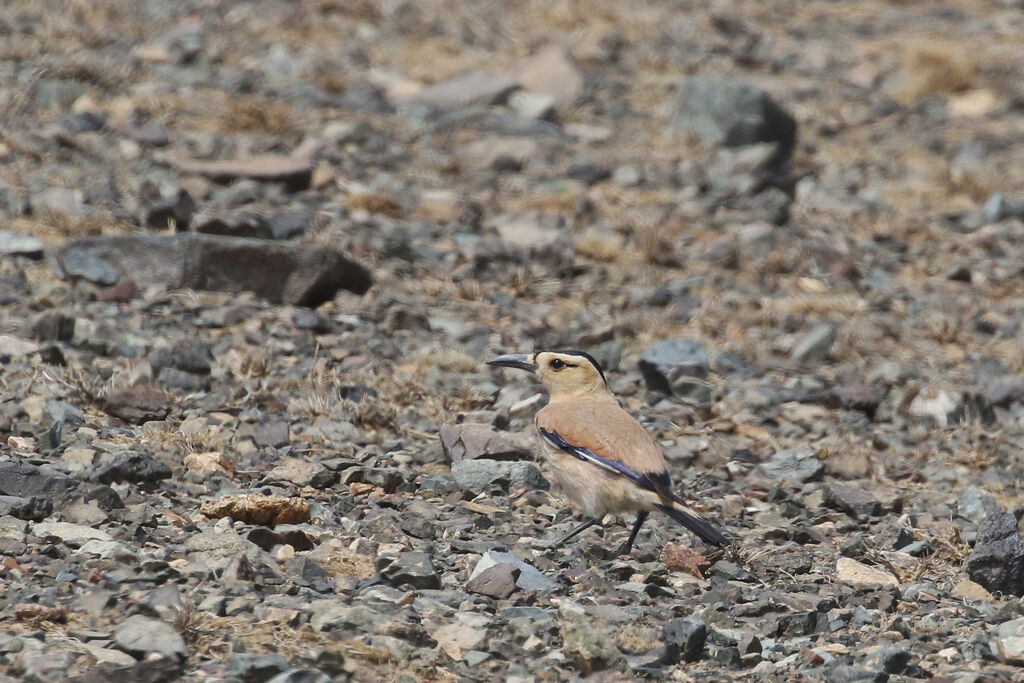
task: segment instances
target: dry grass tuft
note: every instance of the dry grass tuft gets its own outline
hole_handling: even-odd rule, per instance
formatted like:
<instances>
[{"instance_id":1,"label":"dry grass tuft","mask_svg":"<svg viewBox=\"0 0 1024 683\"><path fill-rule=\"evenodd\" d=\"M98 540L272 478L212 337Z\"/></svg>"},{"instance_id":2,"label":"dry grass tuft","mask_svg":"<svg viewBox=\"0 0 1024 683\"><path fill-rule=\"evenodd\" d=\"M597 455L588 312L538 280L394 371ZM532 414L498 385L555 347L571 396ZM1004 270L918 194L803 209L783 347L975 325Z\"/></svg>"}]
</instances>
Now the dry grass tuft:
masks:
<instances>
[{"instance_id":1,"label":"dry grass tuft","mask_svg":"<svg viewBox=\"0 0 1024 683\"><path fill-rule=\"evenodd\" d=\"M257 95L253 95L232 100L225 106L219 118L219 128L225 132L235 132L239 131L262 132L280 136L300 135L306 130L302 116L289 102Z\"/></svg>"},{"instance_id":2,"label":"dry grass tuft","mask_svg":"<svg viewBox=\"0 0 1024 683\"><path fill-rule=\"evenodd\" d=\"M190 645L196 643L199 639L202 632L202 622L203 620L197 611L194 599L190 596L187 596L182 599L180 606L175 610L172 626L183 638Z\"/></svg>"},{"instance_id":3,"label":"dry grass tuft","mask_svg":"<svg viewBox=\"0 0 1024 683\"><path fill-rule=\"evenodd\" d=\"M342 405L351 416L354 424L365 429L386 429L392 426L397 415L397 409L393 404L378 397L365 396L358 403L348 399L342 400Z\"/></svg>"},{"instance_id":4,"label":"dry grass tuft","mask_svg":"<svg viewBox=\"0 0 1024 683\"><path fill-rule=\"evenodd\" d=\"M346 549L339 549L329 553L326 558L322 557L311 558L329 574L345 574L360 579L367 579L373 577L376 573L372 558Z\"/></svg>"},{"instance_id":5,"label":"dry grass tuft","mask_svg":"<svg viewBox=\"0 0 1024 683\"><path fill-rule=\"evenodd\" d=\"M346 202L350 211L357 210L364 210L372 214L386 216L392 218L400 218L405 214L401 204L391 197L380 193L350 193Z\"/></svg>"},{"instance_id":6,"label":"dry grass tuft","mask_svg":"<svg viewBox=\"0 0 1024 683\"><path fill-rule=\"evenodd\" d=\"M901 100L908 103L920 96L931 93L945 94L964 91L972 87L976 80L978 68L972 51L966 46L933 39L912 43L907 46L904 53L905 81L895 94Z\"/></svg>"}]
</instances>

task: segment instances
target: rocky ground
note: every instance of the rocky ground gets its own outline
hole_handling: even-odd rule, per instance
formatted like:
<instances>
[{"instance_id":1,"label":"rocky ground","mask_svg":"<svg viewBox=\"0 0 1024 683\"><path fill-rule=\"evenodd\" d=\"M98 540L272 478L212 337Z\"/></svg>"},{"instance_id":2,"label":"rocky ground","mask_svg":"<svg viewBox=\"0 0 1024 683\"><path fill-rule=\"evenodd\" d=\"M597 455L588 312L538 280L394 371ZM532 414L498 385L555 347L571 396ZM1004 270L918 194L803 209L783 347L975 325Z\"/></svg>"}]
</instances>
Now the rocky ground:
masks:
<instances>
[{"instance_id":1,"label":"rocky ground","mask_svg":"<svg viewBox=\"0 0 1024 683\"><path fill-rule=\"evenodd\" d=\"M156 681L501 680L1024 681L1024 540L1016 528L1024 493L1024 193L1024 18L1019 0L827 3L383 0L82 2L7 0L0 9L0 581L0 681ZM535 462L530 420L546 398L531 378L482 366L492 354L567 347L588 349L605 364L613 391L660 441L680 493L736 539L728 550L710 550L660 516L647 525L630 557L613 556L632 519L609 520L560 549L550 543L578 522Z\"/></svg>"}]
</instances>

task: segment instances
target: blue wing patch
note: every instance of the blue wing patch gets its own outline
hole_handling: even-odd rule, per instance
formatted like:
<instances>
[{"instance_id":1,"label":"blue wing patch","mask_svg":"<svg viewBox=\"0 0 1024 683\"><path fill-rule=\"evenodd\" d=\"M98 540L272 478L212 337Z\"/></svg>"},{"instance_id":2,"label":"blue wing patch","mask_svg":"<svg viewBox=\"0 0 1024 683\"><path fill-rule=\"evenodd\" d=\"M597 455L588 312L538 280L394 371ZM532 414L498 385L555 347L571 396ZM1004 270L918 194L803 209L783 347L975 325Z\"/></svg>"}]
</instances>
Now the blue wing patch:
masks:
<instances>
[{"instance_id":1,"label":"blue wing patch","mask_svg":"<svg viewBox=\"0 0 1024 683\"><path fill-rule=\"evenodd\" d=\"M662 495L662 491L670 491L671 485L670 477L667 471L656 474L636 472L621 462L601 457L586 448L575 446L571 444L555 430L548 431L541 427L538 427L540 433L550 444L582 461L589 462L628 479L642 488Z\"/></svg>"}]
</instances>

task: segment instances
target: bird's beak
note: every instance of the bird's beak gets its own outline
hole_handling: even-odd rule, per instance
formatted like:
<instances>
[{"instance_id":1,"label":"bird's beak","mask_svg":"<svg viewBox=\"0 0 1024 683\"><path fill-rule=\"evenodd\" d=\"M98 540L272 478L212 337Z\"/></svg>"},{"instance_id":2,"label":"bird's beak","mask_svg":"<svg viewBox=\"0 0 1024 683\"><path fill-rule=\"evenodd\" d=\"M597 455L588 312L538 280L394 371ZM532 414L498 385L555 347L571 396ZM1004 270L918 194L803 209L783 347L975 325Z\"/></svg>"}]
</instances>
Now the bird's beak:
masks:
<instances>
[{"instance_id":1,"label":"bird's beak","mask_svg":"<svg viewBox=\"0 0 1024 683\"><path fill-rule=\"evenodd\" d=\"M532 373L536 373L536 368L532 361L531 356L524 354L504 354L486 361L486 365L509 367L525 370Z\"/></svg>"}]
</instances>

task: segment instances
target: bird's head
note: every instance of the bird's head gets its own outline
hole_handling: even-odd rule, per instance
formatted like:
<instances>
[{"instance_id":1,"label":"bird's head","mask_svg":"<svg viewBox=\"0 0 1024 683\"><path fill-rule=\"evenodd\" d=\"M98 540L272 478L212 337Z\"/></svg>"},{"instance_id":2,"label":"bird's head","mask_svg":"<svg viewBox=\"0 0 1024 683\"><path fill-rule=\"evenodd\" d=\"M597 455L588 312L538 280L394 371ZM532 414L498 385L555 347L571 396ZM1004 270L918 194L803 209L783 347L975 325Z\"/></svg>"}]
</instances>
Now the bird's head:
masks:
<instances>
[{"instance_id":1,"label":"bird's head","mask_svg":"<svg viewBox=\"0 0 1024 683\"><path fill-rule=\"evenodd\" d=\"M546 387L553 399L570 396L577 396L590 393L607 393L607 383L602 369L597 360L583 351L571 350L561 351L541 351L530 354L506 354L487 360L488 365L522 369L536 374Z\"/></svg>"}]
</instances>

